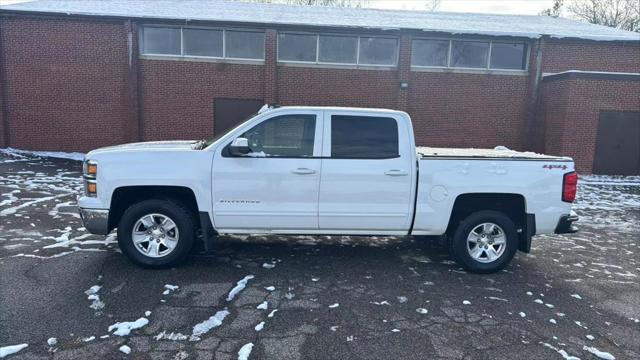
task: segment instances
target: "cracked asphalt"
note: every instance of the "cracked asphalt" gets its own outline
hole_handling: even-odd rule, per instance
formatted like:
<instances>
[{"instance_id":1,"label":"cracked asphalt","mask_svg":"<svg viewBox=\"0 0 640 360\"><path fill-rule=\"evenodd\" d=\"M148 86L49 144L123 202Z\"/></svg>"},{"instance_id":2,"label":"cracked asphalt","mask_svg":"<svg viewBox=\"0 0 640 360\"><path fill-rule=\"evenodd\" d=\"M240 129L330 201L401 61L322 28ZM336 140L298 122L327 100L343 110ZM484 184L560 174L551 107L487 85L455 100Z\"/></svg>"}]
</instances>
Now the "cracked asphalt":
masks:
<instances>
[{"instance_id":1,"label":"cracked asphalt","mask_svg":"<svg viewBox=\"0 0 640 360\"><path fill-rule=\"evenodd\" d=\"M587 177L581 180L576 208L581 217L579 233L570 236L550 235L534 237L532 254L518 253L509 267L494 275L468 274L448 259L445 249L430 239L390 237L235 237L221 236L210 254L193 254L184 266L165 270L146 270L131 264L118 250L114 234L105 237L86 234L76 213L75 200L81 188L81 163L77 161L0 151L0 347L29 344L8 359L237 359L240 348L252 342L251 359L559 359L566 358L595 359L609 355L619 359L640 359L640 187L640 178ZM144 317L149 322L122 337L107 329L117 322L133 322ZM248 275L246 287L228 302L229 291ZM205 323L208 331L196 337L192 336L196 325ZM230 313L220 321L210 318L225 309ZM128 355L119 350L124 344L132 351ZM86 293L94 285L101 287L97 291ZM165 285L179 286L174 290L165 289ZM255 328L264 321L261 331Z\"/></svg>"}]
</instances>

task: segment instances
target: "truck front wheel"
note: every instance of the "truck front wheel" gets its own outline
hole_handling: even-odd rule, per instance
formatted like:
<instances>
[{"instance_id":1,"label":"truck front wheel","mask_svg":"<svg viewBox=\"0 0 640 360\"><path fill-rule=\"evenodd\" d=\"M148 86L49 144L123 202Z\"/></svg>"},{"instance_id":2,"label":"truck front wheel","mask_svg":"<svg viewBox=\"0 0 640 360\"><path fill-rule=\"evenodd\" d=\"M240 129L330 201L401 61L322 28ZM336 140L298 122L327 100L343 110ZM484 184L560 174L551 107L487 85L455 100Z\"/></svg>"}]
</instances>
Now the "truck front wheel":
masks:
<instances>
[{"instance_id":1,"label":"truck front wheel","mask_svg":"<svg viewBox=\"0 0 640 360\"><path fill-rule=\"evenodd\" d=\"M449 244L450 255L469 272L478 273L491 273L499 271L509 264L517 250L518 238L514 222L506 215L498 211L486 210L473 213L465 218L458 226Z\"/></svg>"},{"instance_id":2,"label":"truck front wheel","mask_svg":"<svg viewBox=\"0 0 640 360\"><path fill-rule=\"evenodd\" d=\"M192 214L183 204L176 201L168 200L150 199L131 205L124 213L117 228L118 242L121 250L129 259L138 264L147 267L162 268L176 265L185 260L194 242L196 224Z\"/></svg>"}]
</instances>

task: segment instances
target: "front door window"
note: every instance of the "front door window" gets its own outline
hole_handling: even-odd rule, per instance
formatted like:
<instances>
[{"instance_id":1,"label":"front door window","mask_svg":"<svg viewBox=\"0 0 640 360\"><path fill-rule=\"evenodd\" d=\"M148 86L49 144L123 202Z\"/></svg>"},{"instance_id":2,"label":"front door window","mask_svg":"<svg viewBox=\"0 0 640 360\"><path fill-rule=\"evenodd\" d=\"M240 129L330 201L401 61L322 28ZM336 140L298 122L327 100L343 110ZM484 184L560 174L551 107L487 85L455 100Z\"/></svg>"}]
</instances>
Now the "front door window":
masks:
<instances>
[{"instance_id":1,"label":"front door window","mask_svg":"<svg viewBox=\"0 0 640 360\"><path fill-rule=\"evenodd\" d=\"M313 157L314 137L316 125L315 115L284 115L272 118L261 123L245 133L241 137L247 138L251 151L250 156L285 157Z\"/></svg>"}]
</instances>

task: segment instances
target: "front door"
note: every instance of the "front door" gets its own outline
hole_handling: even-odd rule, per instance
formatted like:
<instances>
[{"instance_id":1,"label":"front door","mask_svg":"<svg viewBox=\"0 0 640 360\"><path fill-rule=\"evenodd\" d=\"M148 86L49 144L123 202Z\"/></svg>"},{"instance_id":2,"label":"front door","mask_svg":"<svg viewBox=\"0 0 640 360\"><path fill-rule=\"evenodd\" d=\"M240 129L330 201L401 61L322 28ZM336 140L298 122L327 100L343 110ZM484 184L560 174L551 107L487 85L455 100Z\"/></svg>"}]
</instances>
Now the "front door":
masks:
<instances>
[{"instance_id":1,"label":"front door","mask_svg":"<svg viewBox=\"0 0 640 360\"><path fill-rule=\"evenodd\" d=\"M640 175L640 112L606 111L602 111L600 114L593 168L594 174L621 175Z\"/></svg>"},{"instance_id":2,"label":"front door","mask_svg":"<svg viewBox=\"0 0 640 360\"><path fill-rule=\"evenodd\" d=\"M321 163L322 111L299 111L294 114L276 115L257 124L240 136L248 139L251 154L233 157L226 146L214 159L212 172L214 181L212 185L213 195L214 222L217 229L222 232L238 233L257 232L305 232L305 230L318 230L318 195Z\"/></svg>"},{"instance_id":3,"label":"front door","mask_svg":"<svg viewBox=\"0 0 640 360\"><path fill-rule=\"evenodd\" d=\"M322 168L319 203L319 227L324 230L340 233L356 234L361 233L406 233L411 223L412 190L415 164L409 151L415 151L413 145L409 143L408 121L402 121L386 114L375 116L336 111L325 113L325 123Z\"/></svg>"}]
</instances>

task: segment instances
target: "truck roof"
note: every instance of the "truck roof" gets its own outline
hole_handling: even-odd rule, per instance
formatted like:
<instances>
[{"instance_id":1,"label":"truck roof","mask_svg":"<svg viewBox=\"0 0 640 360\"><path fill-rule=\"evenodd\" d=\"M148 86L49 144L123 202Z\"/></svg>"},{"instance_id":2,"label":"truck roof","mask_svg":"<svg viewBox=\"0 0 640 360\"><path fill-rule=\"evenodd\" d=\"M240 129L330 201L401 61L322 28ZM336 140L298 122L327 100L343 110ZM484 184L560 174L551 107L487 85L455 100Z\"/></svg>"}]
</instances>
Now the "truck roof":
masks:
<instances>
[{"instance_id":1,"label":"truck roof","mask_svg":"<svg viewBox=\"0 0 640 360\"><path fill-rule=\"evenodd\" d=\"M274 111L283 109L294 110L327 110L342 111L365 112L395 113L405 114L405 112L398 110L382 108L349 107L329 106L275 106L268 106L268 108L262 109L261 108L261 112Z\"/></svg>"}]
</instances>

